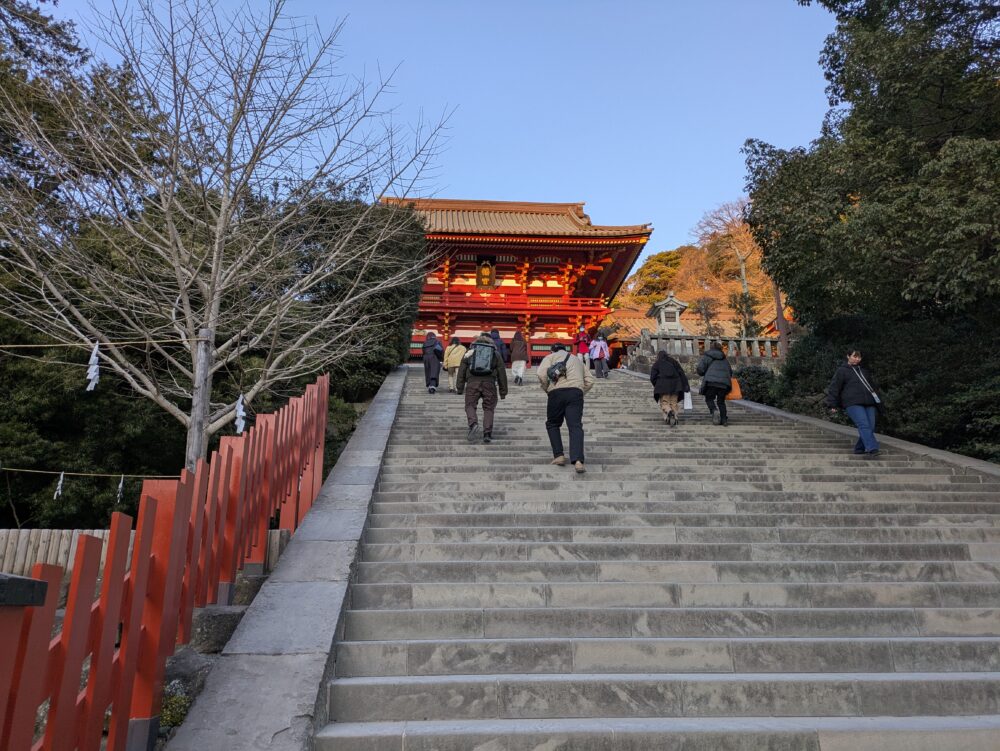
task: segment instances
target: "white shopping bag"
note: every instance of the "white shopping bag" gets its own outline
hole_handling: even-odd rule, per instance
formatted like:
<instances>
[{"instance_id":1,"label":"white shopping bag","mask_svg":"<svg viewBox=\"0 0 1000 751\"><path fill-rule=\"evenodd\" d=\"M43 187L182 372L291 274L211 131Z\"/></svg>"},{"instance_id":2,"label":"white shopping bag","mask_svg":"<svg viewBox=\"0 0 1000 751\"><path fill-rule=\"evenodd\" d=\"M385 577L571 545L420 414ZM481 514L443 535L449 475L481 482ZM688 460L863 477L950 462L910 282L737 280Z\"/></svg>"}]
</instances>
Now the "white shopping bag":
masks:
<instances>
[{"instance_id":1,"label":"white shopping bag","mask_svg":"<svg viewBox=\"0 0 1000 751\"><path fill-rule=\"evenodd\" d=\"M691 392L685 392L683 399L683 410L689 410L693 409L693 403L692 396Z\"/></svg>"}]
</instances>

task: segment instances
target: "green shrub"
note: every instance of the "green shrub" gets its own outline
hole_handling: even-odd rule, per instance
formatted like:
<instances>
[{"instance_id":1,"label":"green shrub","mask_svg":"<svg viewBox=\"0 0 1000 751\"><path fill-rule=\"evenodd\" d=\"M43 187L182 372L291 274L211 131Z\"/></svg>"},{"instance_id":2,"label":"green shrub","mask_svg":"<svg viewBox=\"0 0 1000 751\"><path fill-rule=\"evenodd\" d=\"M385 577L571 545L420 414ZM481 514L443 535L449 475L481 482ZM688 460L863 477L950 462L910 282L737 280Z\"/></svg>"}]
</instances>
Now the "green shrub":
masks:
<instances>
[{"instance_id":1,"label":"green shrub","mask_svg":"<svg viewBox=\"0 0 1000 751\"><path fill-rule=\"evenodd\" d=\"M915 442L993 461L1000 461L1000 337L1000 332L974 321L962 319L947 323L932 320L888 321L852 317L835 320L794 342L772 393L777 406L797 413L826 416L824 401L826 387L849 346L861 349L887 406L887 415L880 422L879 431Z\"/></svg>"},{"instance_id":2,"label":"green shrub","mask_svg":"<svg viewBox=\"0 0 1000 751\"><path fill-rule=\"evenodd\" d=\"M752 401L764 404L774 404L774 398L772 392L776 378L773 372L768 368L757 365L746 365L737 369L734 374L739 383L743 398Z\"/></svg>"}]
</instances>

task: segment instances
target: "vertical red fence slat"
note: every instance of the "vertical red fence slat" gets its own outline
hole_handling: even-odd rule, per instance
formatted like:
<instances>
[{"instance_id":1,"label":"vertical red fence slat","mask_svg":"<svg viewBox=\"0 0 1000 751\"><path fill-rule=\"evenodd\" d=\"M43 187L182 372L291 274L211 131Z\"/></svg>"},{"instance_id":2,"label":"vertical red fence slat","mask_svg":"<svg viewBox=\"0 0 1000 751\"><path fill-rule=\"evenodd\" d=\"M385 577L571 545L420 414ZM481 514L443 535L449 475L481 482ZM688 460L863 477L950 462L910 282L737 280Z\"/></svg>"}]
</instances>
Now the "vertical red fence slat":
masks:
<instances>
[{"instance_id":1,"label":"vertical red fence slat","mask_svg":"<svg viewBox=\"0 0 1000 751\"><path fill-rule=\"evenodd\" d=\"M104 725L104 715L110 700L115 641L117 637L123 598L132 520L126 515L116 512L112 516L100 598L96 604L96 618L92 619L93 634L91 663L86 690L78 700L79 714L77 733L80 749L99 749Z\"/></svg>"},{"instance_id":2,"label":"vertical red fence slat","mask_svg":"<svg viewBox=\"0 0 1000 751\"><path fill-rule=\"evenodd\" d=\"M291 480L291 474L292 458L288 449L288 438L291 427L292 410L287 406L278 411L278 434L276 444L276 464L278 469L277 488L281 505L280 528L291 530L296 529L297 508L297 494L294 489Z\"/></svg>"},{"instance_id":3,"label":"vertical red fence slat","mask_svg":"<svg viewBox=\"0 0 1000 751\"><path fill-rule=\"evenodd\" d=\"M144 480L143 493L154 497L158 500L154 525L152 557L145 605L143 609L139 645L139 658L131 700L131 719L151 722L157 716L162 695L162 675L166 657L172 654L175 642L179 599L189 511L190 493L184 493L179 482L159 480Z\"/></svg>"},{"instance_id":4,"label":"vertical red fence slat","mask_svg":"<svg viewBox=\"0 0 1000 751\"><path fill-rule=\"evenodd\" d=\"M224 437L220 443L220 449L230 457L228 472L221 479L225 499L222 505L223 517L219 520L222 531L222 537L217 566L218 572L218 590L223 604L229 604L236 571L236 560L238 553L239 518L241 489L239 485L243 464L244 441L237 437Z\"/></svg>"},{"instance_id":5,"label":"vertical red fence slat","mask_svg":"<svg viewBox=\"0 0 1000 751\"><path fill-rule=\"evenodd\" d=\"M103 545L103 540L89 535L79 535L64 620L60 636L52 641L50 652L52 659L52 669L49 674L50 706L43 739L35 747L56 750L71 748L73 743L77 696L82 669L86 654L91 613Z\"/></svg>"},{"instance_id":6,"label":"vertical red fence slat","mask_svg":"<svg viewBox=\"0 0 1000 751\"><path fill-rule=\"evenodd\" d=\"M191 495L187 545L183 568L179 630L177 643L185 644L190 641L192 623L201 559L200 553L204 536L205 504L208 482L208 468L203 460L198 460L194 474L189 477L191 488Z\"/></svg>"},{"instance_id":7,"label":"vertical red fence slat","mask_svg":"<svg viewBox=\"0 0 1000 751\"><path fill-rule=\"evenodd\" d=\"M126 583L126 594L123 612L122 634L114 668L112 711L107 747L108 751L121 751L125 748L131 711L131 700L141 645L142 614L146 603L150 570L152 565L154 532L158 500L144 493L141 497L130 571Z\"/></svg>"},{"instance_id":8,"label":"vertical red fence slat","mask_svg":"<svg viewBox=\"0 0 1000 751\"><path fill-rule=\"evenodd\" d=\"M50 640L63 571L57 566L35 565L32 576L48 583L45 605L32 608L10 608L0 612L0 749L99 751L107 712L111 710L106 749L120 751L133 741L144 744L155 730L162 699L164 666L176 645L190 640L193 609L229 597L239 569L264 564L269 526L276 516L281 526L294 532L313 503L320 487L328 400L328 376L323 376L274 414L257 415L257 423L245 435L224 437L209 463L198 462L194 473L183 472L179 481L147 480L143 485L134 541L129 559L131 518L119 513L112 514L99 599L96 595L103 541L87 534L78 538L62 632ZM38 707L48 698L50 704L41 738L32 745ZM89 655L89 672L81 689L83 667Z\"/></svg>"},{"instance_id":9,"label":"vertical red fence slat","mask_svg":"<svg viewBox=\"0 0 1000 751\"><path fill-rule=\"evenodd\" d=\"M211 467L210 500L210 511L213 518L212 527L212 536L208 539L205 552L206 566L206 580L205 584L207 603L218 603L218 594L221 550L225 533L225 512L228 500L228 481L233 453L231 447L220 445L215 462Z\"/></svg>"},{"instance_id":10,"label":"vertical red fence slat","mask_svg":"<svg viewBox=\"0 0 1000 751\"><path fill-rule=\"evenodd\" d=\"M49 642L60 593L62 569L56 566L36 563L32 570L32 577L47 582L46 602L41 607L29 609L23 622L20 637L14 636L15 645L19 646L14 660L12 690L8 696L0 695L7 709L5 722L0 730L0 749L25 749L30 747L35 726L37 708L41 701L48 668Z\"/></svg>"},{"instance_id":11,"label":"vertical red fence slat","mask_svg":"<svg viewBox=\"0 0 1000 751\"><path fill-rule=\"evenodd\" d=\"M15 677L17 654L21 647L20 642L22 628L32 609L28 607L9 607L0 607L0 696L9 696L12 688L16 686ZM0 706L0 738L2 738L9 710L8 702L2 702Z\"/></svg>"}]
</instances>

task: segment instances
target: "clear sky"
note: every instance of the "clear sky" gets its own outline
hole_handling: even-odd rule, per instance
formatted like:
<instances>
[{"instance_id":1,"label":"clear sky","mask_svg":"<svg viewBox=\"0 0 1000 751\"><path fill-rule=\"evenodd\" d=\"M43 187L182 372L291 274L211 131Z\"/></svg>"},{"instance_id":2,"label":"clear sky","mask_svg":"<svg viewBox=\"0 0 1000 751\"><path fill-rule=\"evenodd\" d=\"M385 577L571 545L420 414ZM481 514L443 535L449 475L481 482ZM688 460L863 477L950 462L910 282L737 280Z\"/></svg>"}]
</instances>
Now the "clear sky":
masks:
<instances>
[{"instance_id":1,"label":"clear sky","mask_svg":"<svg viewBox=\"0 0 1000 751\"><path fill-rule=\"evenodd\" d=\"M782 146L804 145L817 136L827 106L818 58L825 36L834 29L833 17L818 7L801 7L793 0L510 0L500 3L481 0L291 0L290 11L329 29L341 18L348 20L339 42L348 73L398 68L393 99L402 117L413 121L421 110L432 119L453 107L446 146L426 195L452 198L567 202L582 201L595 224L653 223L654 231L647 254L690 242L692 228L706 211L743 193L745 170L739 147L750 136ZM56 16L80 19L91 13L86 0L61 0Z\"/></svg>"}]
</instances>

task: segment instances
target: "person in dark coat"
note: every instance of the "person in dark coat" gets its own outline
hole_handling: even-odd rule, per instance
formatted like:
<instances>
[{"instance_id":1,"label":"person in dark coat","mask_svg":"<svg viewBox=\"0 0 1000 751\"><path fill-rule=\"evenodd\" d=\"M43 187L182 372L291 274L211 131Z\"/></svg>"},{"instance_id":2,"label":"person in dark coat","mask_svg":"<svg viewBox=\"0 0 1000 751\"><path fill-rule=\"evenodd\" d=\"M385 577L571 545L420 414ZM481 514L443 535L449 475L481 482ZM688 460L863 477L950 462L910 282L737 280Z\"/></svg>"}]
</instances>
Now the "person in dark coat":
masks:
<instances>
[{"instance_id":1,"label":"person in dark coat","mask_svg":"<svg viewBox=\"0 0 1000 751\"><path fill-rule=\"evenodd\" d=\"M690 390L687 377L680 363L666 352L661 350L658 354L650 372L650 380L654 388L654 399L659 403L663 418L670 426L676 426L678 414L678 402L682 400L685 392Z\"/></svg>"},{"instance_id":2,"label":"person in dark coat","mask_svg":"<svg viewBox=\"0 0 1000 751\"><path fill-rule=\"evenodd\" d=\"M838 367L827 391L826 404L834 414L840 408L848 415L858 430L859 435L853 450L854 454L872 457L879 455L879 444L875 436L875 429L878 410L882 403L872 374L861 364L863 355L860 350L853 348L847 354L847 361Z\"/></svg>"},{"instance_id":3,"label":"person in dark coat","mask_svg":"<svg viewBox=\"0 0 1000 751\"><path fill-rule=\"evenodd\" d=\"M509 351L507 346L502 339L499 331L494 327L490 332L490 336L496 347L501 360L505 364L509 358Z\"/></svg>"},{"instance_id":4,"label":"person in dark coat","mask_svg":"<svg viewBox=\"0 0 1000 751\"><path fill-rule=\"evenodd\" d=\"M710 412L713 424L724 426L728 424L727 408L725 402L726 396L732 387L732 368L725 355L720 342L716 341L711 343L710 348L704 353L695 370L703 379L700 393L705 396L706 402Z\"/></svg>"},{"instance_id":5,"label":"person in dark coat","mask_svg":"<svg viewBox=\"0 0 1000 751\"><path fill-rule=\"evenodd\" d=\"M425 384L429 393L434 394L436 391L443 358L443 347L434 332L428 332L425 338L422 350L423 351L422 358L425 376Z\"/></svg>"},{"instance_id":6,"label":"person in dark coat","mask_svg":"<svg viewBox=\"0 0 1000 751\"><path fill-rule=\"evenodd\" d=\"M515 385L523 385L523 378L526 367L530 366L528 346L521 331L517 331L514 335L510 347L510 356L512 373Z\"/></svg>"},{"instance_id":7,"label":"person in dark coat","mask_svg":"<svg viewBox=\"0 0 1000 751\"><path fill-rule=\"evenodd\" d=\"M508 385L504 363L501 361L492 337L482 333L472 344L463 358L459 369L456 389L458 394L465 394L465 408L468 420L468 439L471 443L476 439L479 429L477 414L478 401L482 399L483 409L483 419L482 434L484 443L491 443L495 409L498 403L498 391L500 400L507 398ZM472 369L476 349L481 346L492 348L491 369L489 375L477 375Z\"/></svg>"}]
</instances>

